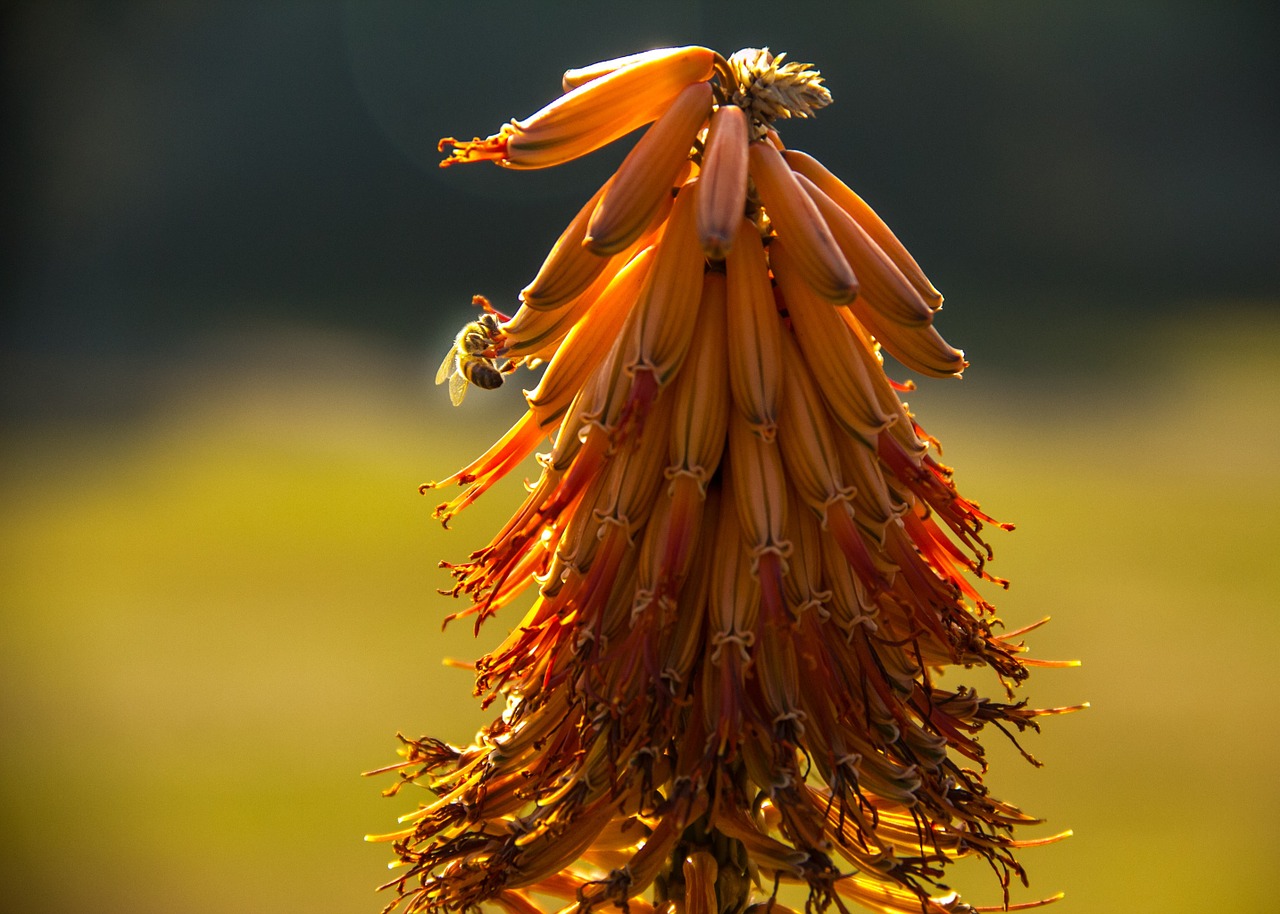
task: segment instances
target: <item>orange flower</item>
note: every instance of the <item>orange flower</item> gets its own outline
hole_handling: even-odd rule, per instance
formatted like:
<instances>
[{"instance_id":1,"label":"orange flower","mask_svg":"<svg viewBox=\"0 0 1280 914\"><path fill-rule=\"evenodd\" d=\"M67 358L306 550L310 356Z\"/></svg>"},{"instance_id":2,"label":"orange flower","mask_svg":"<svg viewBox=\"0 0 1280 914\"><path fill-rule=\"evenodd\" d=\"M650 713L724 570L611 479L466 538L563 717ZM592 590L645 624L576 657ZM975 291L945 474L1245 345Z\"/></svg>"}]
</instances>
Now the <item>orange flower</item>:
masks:
<instances>
[{"instance_id":1,"label":"orange flower","mask_svg":"<svg viewBox=\"0 0 1280 914\"><path fill-rule=\"evenodd\" d=\"M1029 673L1019 632L1004 636L974 581L1005 583L988 575L987 516L959 492L883 367L880 347L926 376L958 376L967 363L932 327L942 297L868 204L809 156L783 147L772 122L811 114L831 100L816 70L754 48L725 59L702 47L641 53L565 73L563 98L485 140L457 143L443 164L488 159L517 169L549 166L582 155L650 121L654 125L565 230L511 318L491 312L451 357L484 378L546 363L525 414L487 454L439 485L461 484L462 495L436 509L444 522L551 438L539 477L519 509L488 544L449 569L477 624L532 591L532 603L503 643L476 663L476 694L505 708L469 747L406 738L391 795L408 782L427 787L435 798L402 818L403 829L370 839L392 842L403 870L388 885L406 912L461 910L488 903L511 914L610 907L724 914L775 901L779 884L800 883L818 908L849 902L888 914L975 911L940 885L947 865L966 854L984 857L1007 885L1025 877L1015 852L1015 827L1037 821L991 796L982 781L984 727L1021 731L1066 708L1038 710L936 683L946 666L989 666L1011 692Z\"/></svg>"}]
</instances>

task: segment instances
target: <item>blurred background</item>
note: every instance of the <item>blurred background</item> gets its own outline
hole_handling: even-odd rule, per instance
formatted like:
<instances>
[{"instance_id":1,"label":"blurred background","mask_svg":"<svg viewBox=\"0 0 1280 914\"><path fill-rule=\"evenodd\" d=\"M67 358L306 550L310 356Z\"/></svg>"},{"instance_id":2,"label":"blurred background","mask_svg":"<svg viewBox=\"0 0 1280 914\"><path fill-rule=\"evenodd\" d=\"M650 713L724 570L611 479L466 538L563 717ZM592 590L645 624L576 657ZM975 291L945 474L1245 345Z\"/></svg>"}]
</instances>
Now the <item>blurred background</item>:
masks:
<instances>
[{"instance_id":1,"label":"blurred background","mask_svg":"<svg viewBox=\"0 0 1280 914\"><path fill-rule=\"evenodd\" d=\"M1033 882L1015 902L1066 890L1063 912L1268 912L1279 828L1279 620L1269 571L1280 543L1277 410L1280 394L1280 16L1274 2L844 3L654 0L644 3L43 2L4 6L5 233L0 350L0 749L0 909L75 912L376 912L389 850L360 836L389 829L414 798L384 799L358 772L393 761L395 730L465 741L483 721L466 673L441 666L441 656L475 657L503 634L500 618L475 643L465 623L440 634L446 576L435 565L479 546L517 501L518 479L442 532L415 486L465 463L518 416L518 390L473 396L456 412L431 379L476 291L510 304L565 223L625 153L626 144L548 173L436 168L438 137L484 135L555 97L562 69L654 46L699 42L724 52L764 44L821 67L836 101L814 121L781 125L787 145L813 152L879 209L948 297L938 327L973 363L962 382L925 381L910 403L957 468L960 488L1019 531L998 537L995 571L1015 581L996 601L1012 627L1055 616L1031 641L1039 657L1084 659L1080 670L1037 670L1027 691L1034 705L1094 703L1028 741L1042 770L993 743L995 791L1076 837L1024 854ZM974 903L999 903L995 879L977 867L956 881Z\"/></svg>"}]
</instances>

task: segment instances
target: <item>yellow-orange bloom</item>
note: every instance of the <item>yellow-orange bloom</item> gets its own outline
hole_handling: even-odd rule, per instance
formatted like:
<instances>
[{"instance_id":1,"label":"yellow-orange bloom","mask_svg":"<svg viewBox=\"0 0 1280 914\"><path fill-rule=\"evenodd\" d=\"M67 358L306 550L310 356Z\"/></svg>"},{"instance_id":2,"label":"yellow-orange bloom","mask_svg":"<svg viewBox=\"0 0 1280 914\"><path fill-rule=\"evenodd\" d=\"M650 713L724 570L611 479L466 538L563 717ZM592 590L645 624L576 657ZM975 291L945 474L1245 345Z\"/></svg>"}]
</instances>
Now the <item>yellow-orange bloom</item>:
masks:
<instances>
[{"instance_id":1,"label":"yellow-orange bloom","mask_svg":"<svg viewBox=\"0 0 1280 914\"><path fill-rule=\"evenodd\" d=\"M962 856L982 856L1008 884L1026 878L1014 852L1033 843L1013 833L1036 820L990 795L982 779L986 725L1009 735L1068 708L1038 709L937 680L946 667L990 667L1010 693L1029 674L1020 632L1002 635L979 583L1005 583L987 572L989 517L959 493L947 468L885 374L882 349L922 375L957 376L967 363L932 326L942 298L880 217L813 157L783 148L773 122L812 114L831 100L816 70L754 48L725 59L703 47L649 51L565 72L564 97L483 141L455 142L445 164L489 159L509 168L546 167L582 155L652 121L623 164L565 228L510 319L490 308L490 334L457 356L504 373L546 364L521 417L487 453L442 483L463 491L436 511L445 522L549 441L523 504L488 543L448 569L476 624L523 603L523 617L476 667L476 694L505 708L467 747L403 737L402 762L384 769L432 793L388 835L399 859L390 906L413 912L473 910L487 903L510 914L618 907L661 914L790 911L775 900L780 884L805 886L811 909L850 903L887 914L974 912L941 883L949 864Z\"/></svg>"},{"instance_id":2,"label":"yellow-orange bloom","mask_svg":"<svg viewBox=\"0 0 1280 914\"><path fill-rule=\"evenodd\" d=\"M656 119L688 84L709 80L715 61L714 53L705 48L686 47L659 50L638 55L598 78L587 80L525 120L511 122L489 138L462 142L450 137L439 141L440 152L450 151L442 166L489 159L509 168L530 169L554 166L589 153Z\"/></svg>"},{"instance_id":3,"label":"yellow-orange bloom","mask_svg":"<svg viewBox=\"0 0 1280 914\"><path fill-rule=\"evenodd\" d=\"M710 121L702 165L703 171L698 213L698 232L705 253L711 259L724 259L735 238L744 213L747 193L748 164L747 139L749 132L748 115L736 105L719 105Z\"/></svg>"},{"instance_id":4,"label":"yellow-orange bloom","mask_svg":"<svg viewBox=\"0 0 1280 914\"><path fill-rule=\"evenodd\" d=\"M591 217L583 244L592 254L605 255L616 254L637 238L670 193L679 172L685 166L697 135L711 112L713 92L708 83L692 83L681 92L636 145L620 166L608 190L604 193Z\"/></svg>"}]
</instances>

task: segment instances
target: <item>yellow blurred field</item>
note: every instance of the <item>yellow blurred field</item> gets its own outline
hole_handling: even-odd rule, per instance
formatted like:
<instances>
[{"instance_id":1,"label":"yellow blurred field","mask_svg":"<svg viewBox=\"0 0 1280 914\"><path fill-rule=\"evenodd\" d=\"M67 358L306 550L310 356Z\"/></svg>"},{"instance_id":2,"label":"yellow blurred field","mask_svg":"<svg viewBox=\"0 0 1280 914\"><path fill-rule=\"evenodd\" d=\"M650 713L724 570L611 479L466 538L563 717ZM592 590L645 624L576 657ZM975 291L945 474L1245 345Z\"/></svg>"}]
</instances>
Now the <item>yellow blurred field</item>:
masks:
<instances>
[{"instance_id":1,"label":"yellow blurred field","mask_svg":"<svg viewBox=\"0 0 1280 914\"><path fill-rule=\"evenodd\" d=\"M447 580L436 564L477 547L517 498L514 485L492 495L443 533L415 486L465 463L516 417L515 399L472 399L456 412L428 382L429 366L342 338L298 337L288 359L212 360L201 372L175 376L164 405L131 423L44 424L11 430L3 446L0 676L5 739L0 795L8 837L0 873L4 909L74 912L374 912L388 899L373 894L389 849L362 843L363 833L390 830L414 798L383 799L359 771L392 761L396 729L464 740L482 719L465 673L441 666L440 657L477 654L465 622L440 635L440 618L455 605L433 592ZM1275 846L1280 842L1280 786L1270 755L1280 749L1279 626L1271 570L1280 540L1276 405L1280 400L1280 322L1254 311L1156 329L1141 349L1108 357L1105 369L1046 380L973 370L962 384L927 383L910 399L925 427L942 440L962 488L1019 531L997 538L994 570L1015 582L994 600L1014 627L1051 614L1054 622L1031 639L1038 657L1084 659L1081 670L1038 670L1027 691L1035 705L1092 701L1091 711L1053 721L1026 746L1048 764L1038 771L994 743L996 792L1049 819L1041 834L1073 827L1072 840L1024 854L1034 882L1015 902L1067 890L1062 912L1265 912ZM958 885L974 903L999 903L991 874L970 868Z\"/></svg>"}]
</instances>

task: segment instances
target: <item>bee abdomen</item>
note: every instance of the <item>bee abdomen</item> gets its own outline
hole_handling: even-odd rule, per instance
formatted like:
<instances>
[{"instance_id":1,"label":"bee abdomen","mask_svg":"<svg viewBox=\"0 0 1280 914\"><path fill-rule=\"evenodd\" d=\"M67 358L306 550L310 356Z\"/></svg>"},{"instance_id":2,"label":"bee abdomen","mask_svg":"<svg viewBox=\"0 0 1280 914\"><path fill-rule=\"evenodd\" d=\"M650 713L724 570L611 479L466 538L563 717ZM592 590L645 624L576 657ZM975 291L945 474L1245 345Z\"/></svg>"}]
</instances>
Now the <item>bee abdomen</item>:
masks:
<instances>
[{"instance_id":1,"label":"bee abdomen","mask_svg":"<svg viewBox=\"0 0 1280 914\"><path fill-rule=\"evenodd\" d=\"M502 375L495 367L483 362L471 362L469 366L469 380L478 387L490 390L498 388L504 383Z\"/></svg>"}]
</instances>

